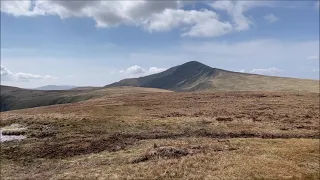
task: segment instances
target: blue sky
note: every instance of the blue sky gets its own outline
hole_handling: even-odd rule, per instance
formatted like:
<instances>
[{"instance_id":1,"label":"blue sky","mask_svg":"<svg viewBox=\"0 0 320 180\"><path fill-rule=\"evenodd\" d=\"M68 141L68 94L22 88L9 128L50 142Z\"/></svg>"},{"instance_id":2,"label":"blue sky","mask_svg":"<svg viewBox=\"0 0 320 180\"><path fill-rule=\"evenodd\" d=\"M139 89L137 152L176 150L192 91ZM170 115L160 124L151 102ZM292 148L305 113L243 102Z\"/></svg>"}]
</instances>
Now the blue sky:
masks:
<instances>
[{"instance_id":1,"label":"blue sky","mask_svg":"<svg viewBox=\"0 0 320 180\"><path fill-rule=\"evenodd\" d=\"M1 84L28 88L32 88L49 84L85 86L102 86L127 77L137 77L159 72L176 65L189 61L195 60L214 67L235 71L280 76L315 79L319 79L319 1L211 1L194 2L190 1L54 1L11 1L1 1Z\"/></svg>"}]
</instances>

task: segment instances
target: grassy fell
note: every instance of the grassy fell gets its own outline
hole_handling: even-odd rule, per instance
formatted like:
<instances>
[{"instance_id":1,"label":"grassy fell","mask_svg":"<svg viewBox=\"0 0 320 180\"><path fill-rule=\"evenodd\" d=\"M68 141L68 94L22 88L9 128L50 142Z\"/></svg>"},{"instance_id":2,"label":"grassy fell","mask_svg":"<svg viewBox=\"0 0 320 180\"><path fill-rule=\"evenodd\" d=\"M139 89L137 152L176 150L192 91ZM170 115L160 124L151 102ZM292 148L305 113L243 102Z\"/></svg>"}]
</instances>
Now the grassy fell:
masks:
<instances>
[{"instance_id":1,"label":"grassy fell","mask_svg":"<svg viewBox=\"0 0 320 180\"><path fill-rule=\"evenodd\" d=\"M14 123L21 124L27 128L25 134L28 138L20 142L10 142L1 144L1 175L3 179L157 179L319 179L319 94L299 93L243 92L217 93L153 93L123 94L115 94L77 103L11 111L1 113L1 126L7 126Z\"/></svg>"}]
</instances>

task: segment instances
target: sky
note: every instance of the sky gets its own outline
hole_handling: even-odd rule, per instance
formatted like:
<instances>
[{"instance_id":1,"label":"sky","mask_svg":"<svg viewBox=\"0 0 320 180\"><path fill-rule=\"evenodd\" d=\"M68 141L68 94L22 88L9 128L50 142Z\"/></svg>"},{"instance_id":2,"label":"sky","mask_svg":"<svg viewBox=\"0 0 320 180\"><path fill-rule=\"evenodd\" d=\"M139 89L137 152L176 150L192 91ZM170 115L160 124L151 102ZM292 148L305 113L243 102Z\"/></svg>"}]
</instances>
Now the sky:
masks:
<instances>
[{"instance_id":1,"label":"sky","mask_svg":"<svg viewBox=\"0 0 320 180\"><path fill-rule=\"evenodd\" d=\"M26 88L33 88L48 85L103 86L125 78L145 76L163 71L173 66L179 65L189 61L198 61L213 67L240 72L278 76L311 79L319 79L319 1L263 1L259 0L241 1L215 1L211 0L205 1L143 0L119 1L114 0L90 1L26 0L22 1L6 0L1 0L1 84Z\"/></svg>"}]
</instances>

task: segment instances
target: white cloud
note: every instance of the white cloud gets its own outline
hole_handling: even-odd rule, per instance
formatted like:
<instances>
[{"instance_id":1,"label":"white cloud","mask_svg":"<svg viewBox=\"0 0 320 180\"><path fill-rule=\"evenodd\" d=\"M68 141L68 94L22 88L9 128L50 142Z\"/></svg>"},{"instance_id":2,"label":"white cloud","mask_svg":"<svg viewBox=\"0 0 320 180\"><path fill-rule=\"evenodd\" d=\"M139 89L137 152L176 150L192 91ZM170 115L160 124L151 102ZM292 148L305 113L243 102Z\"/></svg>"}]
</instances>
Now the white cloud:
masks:
<instances>
[{"instance_id":1,"label":"white cloud","mask_svg":"<svg viewBox=\"0 0 320 180\"><path fill-rule=\"evenodd\" d=\"M165 68L151 67L150 66L148 73L151 74L159 73L168 69Z\"/></svg>"},{"instance_id":2,"label":"white cloud","mask_svg":"<svg viewBox=\"0 0 320 180\"><path fill-rule=\"evenodd\" d=\"M85 0L81 1L72 1L68 0L64 1L48 0L44 1L40 0L35 0L33 9L30 11L31 4L31 0L26 0L21 3L19 3L23 1L1 1L1 11L19 16L38 15L57 15L62 18L75 17L88 17L93 18L96 22L98 26L102 27L106 27L115 26L124 23L134 23L136 20L143 19L155 13L159 13L166 9L175 9L181 6L182 2L180 1L155 1L143 0L131 1L127 0L121 1L106 1L102 0L90 1Z\"/></svg>"},{"instance_id":3,"label":"white cloud","mask_svg":"<svg viewBox=\"0 0 320 180\"><path fill-rule=\"evenodd\" d=\"M7 69L3 66L1 64L1 71L0 76L1 74L1 80L7 80L11 79L13 73Z\"/></svg>"},{"instance_id":4,"label":"white cloud","mask_svg":"<svg viewBox=\"0 0 320 180\"><path fill-rule=\"evenodd\" d=\"M273 6L274 3L271 1L234 1L225 0L221 1L216 1L210 5L214 8L218 10L223 10L227 12L233 19L233 25L235 29L235 30L240 31L248 30L253 23L253 21L248 17L244 14L246 12L254 8L264 6Z\"/></svg>"},{"instance_id":5,"label":"white cloud","mask_svg":"<svg viewBox=\"0 0 320 180\"><path fill-rule=\"evenodd\" d=\"M273 68L260 69L262 68L256 69L254 69L250 71L250 73L257 74L269 75L273 75L277 74L281 72L283 72L283 70L281 69L277 69L279 68L271 67Z\"/></svg>"},{"instance_id":6,"label":"white cloud","mask_svg":"<svg viewBox=\"0 0 320 180\"><path fill-rule=\"evenodd\" d=\"M320 1L319 0L315 3L315 7L318 11L319 10L320 4L319 5Z\"/></svg>"},{"instance_id":7,"label":"white cloud","mask_svg":"<svg viewBox=\"0 0 320 180\"><path fill-rule=\"evenodd\" d=\"M306 59L311 60L319 60L319 56L315 55L316 56L310 56L306 57Z\"/></svg>"},{"instance_id":8,"label":"white cloud","mask_svg":"<svg viewBox=\"0 0 320 180\"><path fill-rule=\"evenodd\" d=\"M15 16L30 16L35 15L37 14L29 10L29 9L31 6L31 1L28 0L24 1L13 0L8 1L4 0L5 1L1 1L1 11Z\"/></svg>"},{"instance_id":9,"label":"white cloud","mask_svg":"<svg viewBox=\"0 0 320 180\"><path fill-rule=\"evenodd\" d=\"M196 37L212 37L221 36L231 32L235 29L237 31L248 30L253 22L243 14L253 8L261 6L269 6L273 2L265 1L217 1L211 4L213 8L227 11L233 19L233 23L220 21L218 16L213 10L183 10L184 5L195 2L189 1L181 1L177 0L161 1L142 0L128 1L107 1L103 0L87 1L67 1L45 0L47 1L37 0L33 1L33 6L30 0L22 1L1 1L1 11L16 16L56 15L61 18L78 17L85 17L92 18L96 23L96 27L105 28L115 27L122 24L141 27L150 32L155 32L168 31L174 28L182 28L181 37L189 36Z\"/></svg>"},{"instance_id":10,"label":"white cloud","mask_svg":"<svg viewBox=\"0 0 320 180\"><path fill-rule=\"evenodd\" d=\"M131 75L140 75L146 73L146 70L137 65L133 65L135 66L132 66L128 68L126 70L122 70L119 72Z\"/></svg>"},{"instance_id":11,"label":"white cloud","mask_svg":"<svg viewBox=\"0 0 320 180\"><path fill-rule=\"evenodd\" d=\"M279 18L273 14L269 14L265 16L264 15L264 19L270 23L271 23L275 22L279 20Z\"/></svg>"},{"instance_id":12,"label":"white cloud","mask_svg":"<svg viewBox=\"0 0 320 180\"><path fill-rule=\"evenodd\" d=\"M25 73L21 72L17 73L13 73L9 70L5 68L5 67L1 65L1 81L28 81L32 80L49 79L57 79L57 78L50 75L43 75L45 76L31 74L29 73Z\"/></svg>"},{"instance_id":13,"label":"white cloud","mask_svg":"<svg viewBox=\"0 0 320 180\"><path fill-rule=\"evenodd\" d=\"M166 70L166 68L151 67L147 70L137 65L133 65L135 66L132 66L124 70L121 70L120 73L124 75L126 77L139 77L153 74L158 73L159 73Z\"/></svg>"},{"instance_id":14,"label":"white cloud","mask_svg":"<svg viewBox=\"0 0 320 180\"><path fill-rule=\"evenodd\" d=\"M196 11L195 10L187 11L179 9L178 10L172 9L166 9L161 13L155 14L148 19L144 22L144 26L149 32L156 31L167 31L177 27L185 25L190 25L183 29L186 31L181 35L183 36L206 37L211 37L220 36L225 34L231 32L232 28L231 24L228 22L220 22L216 13L215 12L206 10Z\"/></svg>"},{"instance_id":15,"label":"white cloud","mask_svg":"<svg viewBox=\"0 0 320 180\"><path fill-rule=\"evenodd\" d=\"M138 26L142 27L150 32L157 31L166 31L183 26L187 29L181 36L193 36L198 37L202 36L209 37L220 36L229 33L232 28L229 22L220 22L217 15L213 11L205 10L198 11L194 10L188 11L180 9L185 4L193 2L171 1L151 1L147 0L129 1L58 1L52 0L44 1L36 0L34 3L34 7L30 11L31 1L24 1L20 5L20 1L6 1L0 5L2 5L1 11L17 16L48 15L57 15L61 18L76 17L88 17L94 19L97 27L103 28L108 27L114 27L122 24Z\"/></svg>"}]
</instances>

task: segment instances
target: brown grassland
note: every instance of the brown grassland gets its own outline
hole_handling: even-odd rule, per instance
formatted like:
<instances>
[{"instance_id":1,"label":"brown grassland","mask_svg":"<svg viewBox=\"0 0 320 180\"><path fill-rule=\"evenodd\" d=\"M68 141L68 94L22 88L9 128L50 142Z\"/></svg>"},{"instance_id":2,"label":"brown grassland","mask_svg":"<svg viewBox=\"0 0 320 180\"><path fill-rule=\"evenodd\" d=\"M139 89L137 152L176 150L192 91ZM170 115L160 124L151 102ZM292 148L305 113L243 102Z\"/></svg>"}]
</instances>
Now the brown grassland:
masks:
<instances>
[{"instance_id":1,"label":"brown grassland","mask_svg":"<svg viewBox=\"0 0 320 180\"><path fill-rule=\"evenodd\" d=\"M42 107L10 111L1 113L1 127L16 123L26 126L25 134L28 138L21 141L6 142L1 144L1 179L68 179L72 180L81 179L151 179L250 179L254 180L271 179L319 179L319 152L319 93L251 92L184 93L168 92L170 91L157 92L157 90L132 92L129 87L127 91L116 91L105 96L77 103Z\"/></svg>"}]
</instances>

